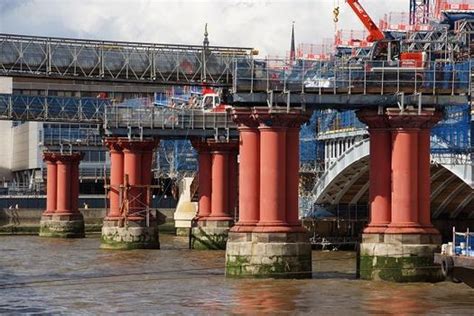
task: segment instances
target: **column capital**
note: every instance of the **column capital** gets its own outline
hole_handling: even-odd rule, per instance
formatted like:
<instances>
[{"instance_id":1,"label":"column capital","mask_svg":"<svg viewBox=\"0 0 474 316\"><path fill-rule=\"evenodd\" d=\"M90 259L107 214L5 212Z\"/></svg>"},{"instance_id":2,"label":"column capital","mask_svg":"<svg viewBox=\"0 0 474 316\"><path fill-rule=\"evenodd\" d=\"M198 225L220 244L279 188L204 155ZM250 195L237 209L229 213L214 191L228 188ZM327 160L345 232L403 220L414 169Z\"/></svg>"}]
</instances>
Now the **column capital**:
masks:
<instances>
[{"instance_id":1,"label":"column capital","mask_svg":"<svg viewBox=\"0 0 474 316\"><path fill-rule=\"evenodd\" d=\"M63 154L55 152L44 152L43 155L43 160L47 162L54 163L54 162L65 163L73 163L81 161L84 155L83 153L77 152Z\"/></svg>"},{"instance_id":2,"label":"column capital","mask_svg":"<svg viewBox=\"0 0 474 316\"><path fill-rule=\"evenodd\" d=\"M230 140L226 142L220 142L213 139L193 139L191 142L193 146L199 153L203 153L208 152L210 153L215 152L238 152L239 144L238 140Z\"/></svg>"},{"instance_id":3,"label":"column capital","mask_svg":"<svg viewBox=\"0 0 474 316\"><path fill-rule=\"evenodd\" d=\"M112 152L121 152L123 149L119 143L119 138L115 137L107 137L104 142L106 147Z\"/></svg>"},{"instance_id":4,"label":"column capital","mask_svg":"<svg viewBox=\"0 0 474 316\"><path fill-rule=\"evenodd\" d=\"M50 152L44 152L43 155L43 160L47 163L56 163L57 159L58 159L57 154L58 153Z\"/></svg>"},{"instance_id":5,"label":"column capital","mask_svg":"<svg viewBox=\"0 0 474 316\"><path fill-rule=\"evenodd\" d=\"M258 123L260 128L298 128L304 123L309 120L311 116L311 112L307 111L292 109L288 111L285 109L279 109L277 110L269 108L253 108L253 116Z\"/></svg>"},{"instance_id":6,"label":"column capital","mask_svg":"<svg viewBox=\"0 0 474 316\"><path fill-rule=\"evenodd\" d=\"M370 129L385 129L390 128L389 120L388 119L387 115L383 114L379 114L378 111L370 109L361 109L356 112L357 117L362 123L366 124L369 128Z\"/></svg>"},{"instance_id":7,"label":"column capital","mask_svg":"<svg viewBox=\"0 0 474 316\"><path fill-rule=\"evenodd\" d=\"M211 140L207 142L211 148L211 153L216 152L233 153L238 152L239 148L239 144L238 140L230 140L227 142L218 142Z\"/></svg>"},{"instance_id":8,"label":"column capital","mask_svg":"<svg viewBox=\"0 0 474 316\"><path fill-rule=\"evenodd\" d=\"M157 139L134 140L131 140L127 138L119 138L118 140L118 144L123 150L128 151L145 151L154 149L158 144L159 140Z\"/></svg>"},{"instance_id":9,"label":"column capital","mask_svg":"<svg viewBox=\"0 0 474 316\"><path fill-rule=\"evenodd\" d=\"M199 152L197 153L206 153L206 152L210 153L211 149L206 139L198 138L192 138L191 141L192 146Z\"/></svg>"},{"instance_id":10,"label":"column capital","mask_svg":"<svg viewBox=\"0 0 474 316\"><path fill-rule=\"evenodd\" d=\"M251 108L234 108L232 111L232 117L235 123L239 125L238 126L239 130L248 128L253 129L258 128L259 124L258 120L254 117L253 112Z\"/></svg>"},{"instance_id":11,"label":"column capital","mask_svg":"<svg viewBox=\"0 0 474 316\"><path fill-rule=\"evenodd\" d=\"M428 129L434 126L438 122L442 119L442 113L433 109L423 109L420 113L417 109L400 111L400 109L396 108L387 108L387 116L389 123L392 128L405 128L424 129Z\"/></svg>"},{"instance_id":12,"label":"column capital","mask_svg":"<svg viewBox=\"0 0 474 316\"><path fill-rule=\"evenodd\" d=\"M81 161L84 155L83 153L77 152L76 153L66 154L62 154L58 156L58 161L63 162L73 163L77 163Z\"/></svg>"}]
</instances>

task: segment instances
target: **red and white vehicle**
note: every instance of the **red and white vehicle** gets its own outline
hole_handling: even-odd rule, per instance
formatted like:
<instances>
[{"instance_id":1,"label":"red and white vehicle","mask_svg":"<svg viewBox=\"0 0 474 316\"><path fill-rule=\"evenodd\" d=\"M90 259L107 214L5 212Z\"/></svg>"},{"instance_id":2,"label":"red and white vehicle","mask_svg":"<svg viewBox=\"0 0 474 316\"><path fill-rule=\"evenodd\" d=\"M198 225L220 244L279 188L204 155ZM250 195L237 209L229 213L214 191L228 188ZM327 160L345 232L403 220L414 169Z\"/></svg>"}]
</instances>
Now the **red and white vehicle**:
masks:
<instances>
[{"instance_id":1,"label":"red and white vehicle","mask_svg":"<svg viewBox=\"0 0 474 316\"><path fill-rule=\"evenodd\" d=\"M201 99L199 108L200 108L205 112L225 112L227 108L231 106L222 103L221 98L212 88L205 87L203 90L203 94Z\"/></svg>"}]
</instances>

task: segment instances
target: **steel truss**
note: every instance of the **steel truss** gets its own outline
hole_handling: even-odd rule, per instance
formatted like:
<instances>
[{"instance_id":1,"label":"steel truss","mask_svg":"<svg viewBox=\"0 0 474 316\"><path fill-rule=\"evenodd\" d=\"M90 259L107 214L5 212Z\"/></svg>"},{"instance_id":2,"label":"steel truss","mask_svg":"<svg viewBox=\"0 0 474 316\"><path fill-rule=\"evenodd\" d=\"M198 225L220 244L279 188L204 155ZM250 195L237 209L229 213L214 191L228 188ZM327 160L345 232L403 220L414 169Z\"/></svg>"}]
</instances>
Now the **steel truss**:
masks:
<instances>
[{"instance_id":1,"label":"steel truss","mask_svg":"<svg viewBox=\"0 0 474 316\"><path fill-rule=\"evenodd\" d=\"M62 122L79 123L102 123L106 106L111 104L111 101L107 99L87 98L40 96L16 95L0 94L0 120L28 121Z\"/></svg>"},{"instance_id":2,"label":"steel truss","mask_svg":"<svg viewBox=\"0 0 474 316\"><path fill-rule=\"evenodd\" d=\"M233 61L236 57L241 58L251 58L251 48L187 45L158 44L146 43L90 40L85 40L65 38L55 38L6 34L0 34L0 75L85 79L100 79L112 81L150 82L164 84L194 84L204 82L217 85L230 85L232 81Z\"/></svg>"}]
</instances>

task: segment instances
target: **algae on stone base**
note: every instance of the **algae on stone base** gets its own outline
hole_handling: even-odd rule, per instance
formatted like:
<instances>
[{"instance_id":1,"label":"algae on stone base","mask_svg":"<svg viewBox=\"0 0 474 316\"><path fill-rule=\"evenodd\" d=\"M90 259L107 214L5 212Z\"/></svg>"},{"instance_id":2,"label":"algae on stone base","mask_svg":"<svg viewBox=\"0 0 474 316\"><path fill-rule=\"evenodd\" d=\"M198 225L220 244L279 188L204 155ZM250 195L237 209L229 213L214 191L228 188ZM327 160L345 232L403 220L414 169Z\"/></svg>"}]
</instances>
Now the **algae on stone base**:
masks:
<instances>
[{"instance_id":1,"label":"algae on stone base","mask_svg":"<svg viewBox=\"0 0 474 316\"><path fill-rule=\"evenodd\" d=\"M84 221L79 220L69 221L43 220L40 223L39 236L42 237L65 238L85 238L85 230Z\"/></svg>"},{"instance_id":2,"label":"algae on stone base","mask_svg":"<svg viewBox=\"0 0 474 316\"><path fill-rule=\"evenodd\" d=\"M192 249L201 250L225 250L227 243L230 228L233 224L233 221L229 220L221 221L205 220L207 221L198 222L196 227L193 227L191 233L191 245Z\"/></svg>"},{"instance_id":3,"label":"algae on stone base","mask_svg":"<svg viewBox=\"0 0 474 316\"><path fill-rule=\"evenodd\" d=\"M103 249L124 250L141 249L158 249L160 248L160 244L158 239L154 241L140 242L130 242L116 241L112 239L108 239L106 236L102 235L101 238L101 244L100 248Z\"/></svg>"},{"instance_id":4,"label":"algae on stone base","mask_svg":"<svg viewBox=\"0 0 474 316\"><path fill-rule=\"evenodd\" d=\"M306 232L276 233L243 233L233 232L229 236L226 252L226 276L230 277L275 278L311 278L312 274L312 250Z\"/></svg>"},{"instance_id":5,"label":"algae on stone base","mask_svg":"<svg viewBox=\"0 0 474 316\"><path fill-rule=\"evenodd\" d=\"M444 280L444 278L441 273L441 269L434 264L433 257L412 256L406 257L371 256L361 255L360 260L360 278L368 280L380 280L398 282L438 282Z\"/></svg>"},{"instance_id":6,"label":"algae on stone base","mask_svg":"<svg viewBox=\"0 0 474 316\"><path fill-rule=\"evenodd\" d=\"M227 242L228 235L228 231L224 231L219 234L217 233L209 233L201 227L196 227L192 229L191 244L192 249L201 250L225 250Z\"/></svg>"},{"instance_id":7,"label":"algae on stone base","mask_svg":"<svg viewBox=\"0 0 474 316\"><path fill-rule=\"evenodd\" d=\"M105 226L102 228L101 243L101 249L114 249L118 250L141 249L158 249L160 248L158 227L129 227Z\"/></svg>"}]
</instances>

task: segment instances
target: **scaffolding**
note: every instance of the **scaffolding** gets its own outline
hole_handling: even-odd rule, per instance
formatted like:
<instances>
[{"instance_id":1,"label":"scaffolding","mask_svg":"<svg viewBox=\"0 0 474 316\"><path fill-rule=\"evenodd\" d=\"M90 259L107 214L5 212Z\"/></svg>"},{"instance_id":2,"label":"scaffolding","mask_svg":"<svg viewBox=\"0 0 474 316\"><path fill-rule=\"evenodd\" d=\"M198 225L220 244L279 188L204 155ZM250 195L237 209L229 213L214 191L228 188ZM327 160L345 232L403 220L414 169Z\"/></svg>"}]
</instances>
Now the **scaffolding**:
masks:
<instances>
[{"instance_id":1,"label":"scaffolding","mask_svg":"<svg viewBox=\"0 0 474 316\"><path fill-rule=\"evenodd\" d=\"M436 0L435 2L434 13L434 17L440 19L442 18L442 13L445 12L470 12L474 11L474 3L470 0Z\"/></svg>"},{"instance_id":2,"label":"scaffolding","mask_svg":"<svg viewBox=\"0 0 474 316\"><path fill-rule=\"evenodd\" d=\"M193 176L197 168L197 154L188 140L161 140L156 155L155 178L164 178L179 179L185 176Z\"/></svg>"},{"instance_id":3,"label":"scaffolding","mask_svg":"<svg viewBox=\"0 0 474 316\"><path fill-rule=\"evenodd\" d=\"M383 19L379 20L379 27L382 31L391 32L397 32L420 31L427 31L432 29L432 26L426 22L422 23L423 19L419 20L420 19L415 19L416 23L411 23L409 14L406 12L391 12L384 15Z\"/></svg>"},{"instance_id":4,"label":"scaffolding","mask_svg":"<svg viewBox=\"0 0 474 316\"><path fill-rule=\"evenodd\" d=\"M447 155L452 157L461 156L466 156L467 160L472 153L471 116L471 107L468 103L464 105L454 106L449 106L444 108L444 115L443 120L436 125L432 130L431 145L431 151L432 155L446 157Z\"/></svg>"},{"instance_id":5,"label":"scaffolding","mask_svg":"<svg viewBox=\"0 0 474 316\"><path fill-rule=\"evenodd\" d=\"M319 44L300 43L297 47L296 52L296 59L311 61L330 60L332 56L333 50L334 49L333 44L327 41L323 41L323 43ZM286 55L289 56L289 54Z\"/></svg>"},{"instance_id":6,"label":"scaffolding","mask_svg":"<svg viewBox=\"0 0 474 316\"><path fill-rule=\"evenodd\" d=\"M366 30L339 30L336 32L335 43L335 47L348 47L353 48L366 47L370 47L372 44L366 40L368 35Z\"/></svg>"}]
</instances>

